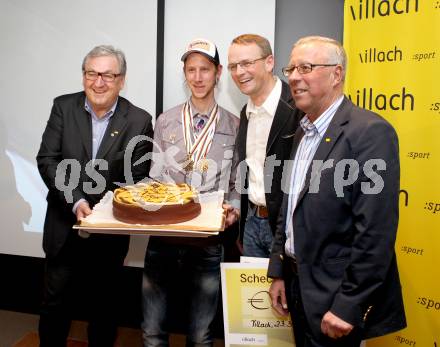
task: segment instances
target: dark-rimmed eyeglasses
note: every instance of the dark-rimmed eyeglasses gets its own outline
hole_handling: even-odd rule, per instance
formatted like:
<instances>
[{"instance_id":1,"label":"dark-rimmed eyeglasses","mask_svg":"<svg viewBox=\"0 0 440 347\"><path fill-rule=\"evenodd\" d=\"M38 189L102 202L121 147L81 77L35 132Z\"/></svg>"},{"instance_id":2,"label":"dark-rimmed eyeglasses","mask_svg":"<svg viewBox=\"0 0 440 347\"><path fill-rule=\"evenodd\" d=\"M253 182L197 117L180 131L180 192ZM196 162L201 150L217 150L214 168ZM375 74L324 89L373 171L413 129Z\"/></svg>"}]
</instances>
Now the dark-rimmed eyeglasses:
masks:
<instances>
[{"instance_id":1,"label":"dark-rimmed eyeglasses","mask_svg":"<svg viewBox=\"0 0 440 347\"><path fill-rule=\"evenodd\" d=\"M84 75L86 79L92 81L96 81L100 75L104 82L113 82L116 78L120 76L122 74L105 73L101 73L93 71L84 71Z\"/></svg>"},{"instance_id":2,"label":"dark-rimmed eyeglasses","mask_svg":"<svg viewBox=\"0 0 440 347\"><path fill-rule=\"evenodd\" d=\"M257 61L262 60L267 58L267 56L266 56L251 60L244 60L237 63L233 63L229 64L228 65L227 67L230 72L234 72L237 70L237 66L239 66L243 69L247 70L248 69L256 63Z\"/></svg>"},{"instance_id":3,"label":"dark-rimmed eyeglasses","mask_svg":"<svg viewBox=\"0 0 440 347\"><path fill-rule=\"evenodd\" d=\"M336 66L339 64L316 64L304 63L306 64L302 64L294 66L290 66L282 68L282 72L285 77L289 77L294 71L296 68L298 72L300 74L307 74L311 72L312 72L315 67L325 67Z\"/></svg>"}]
</instances>

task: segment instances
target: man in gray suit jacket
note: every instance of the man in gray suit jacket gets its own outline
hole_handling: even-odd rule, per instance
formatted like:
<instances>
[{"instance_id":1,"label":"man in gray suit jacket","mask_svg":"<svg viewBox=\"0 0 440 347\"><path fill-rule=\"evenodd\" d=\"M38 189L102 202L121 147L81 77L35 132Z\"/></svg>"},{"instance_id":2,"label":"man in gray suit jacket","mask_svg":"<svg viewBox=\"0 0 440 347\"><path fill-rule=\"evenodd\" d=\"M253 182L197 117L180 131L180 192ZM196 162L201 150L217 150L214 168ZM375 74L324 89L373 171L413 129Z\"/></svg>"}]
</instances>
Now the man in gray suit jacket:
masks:
<instances>
[{"instance_id":1,"label":"man in gray suit jacket","mask_svg":"<svg viewBox=\"0 0 440 347\"><path fill-rule=\"evenodd\" d=\"M76 221L90 214L93 207L107 191L117 187L116 183L130 183L145 178L149 169L149 159L135 163L151 150L151 143L141 138L132 143L136 145L128 151L133 155L127 157L130 170L126 170L124 163L125 152L130 141L140 135L151 137L153 135L151 117L147 112L133 105L118 94L124 85L126 66L124 53L109 46L98 46L91 50L84 59L82 68L84 92L60 96L55 99L48 123L44 132L37 160L41 177L49 189L47 197L48 205L44 228L43 247L46 254L44 300L41 312L39 329L41 346L65 346L69 330L74 296L79 297L88 311L89 325L89 346L113 346L116 336L116 327L118 288L121 283L121 273L124 259L128 249L129 236L93 235L83 239L72 228Z\"/></svg>"},{"instance_id":2,"label":"man in gray suit jacket","mask_svg":"<svg viewBox=\"0 0 440 347\"><path fill-rule=\"evenodd\" d=\"M393 127L381 117L369 111L358 108L343 96L346 56L343 48L337 41L322 37L305 37L296 43L292 51L289 64L283 71L288 78L297 107L306 113L295 135L289 188L286 192L278 222L268 273L274 279L270 290L273 306L281 315L291 311L297 347L314 346L359 346L362 339L384 335L405 327L406 323L394 248L398 222L399 166L398 139Z\"/></svg>"}]
</instances>

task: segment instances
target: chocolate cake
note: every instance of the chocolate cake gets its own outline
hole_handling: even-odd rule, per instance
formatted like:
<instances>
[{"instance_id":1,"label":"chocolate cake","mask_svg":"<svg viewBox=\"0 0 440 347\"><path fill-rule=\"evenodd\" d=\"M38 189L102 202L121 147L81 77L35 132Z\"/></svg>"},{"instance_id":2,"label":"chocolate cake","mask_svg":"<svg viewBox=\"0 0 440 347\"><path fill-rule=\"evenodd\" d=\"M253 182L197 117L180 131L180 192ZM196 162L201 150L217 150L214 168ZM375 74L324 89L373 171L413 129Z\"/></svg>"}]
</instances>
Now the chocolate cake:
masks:
<instances>
[{"instance_id":1,"label":"chocolate cake","mask_svg":"<svg viewBox=\"0 0 440 347\"><path fill-rule=\"evenodd\" d=\"M125 223L154 225L173 224L179 223L190 220L198 216L201 212L201 207L199 203L195 201L197 195L196 191L186 184L173 184L154 182L149 184L142 183L117 189L114 191L113 204L113 214L115 218Z\"/></svg>"}]
</instances>

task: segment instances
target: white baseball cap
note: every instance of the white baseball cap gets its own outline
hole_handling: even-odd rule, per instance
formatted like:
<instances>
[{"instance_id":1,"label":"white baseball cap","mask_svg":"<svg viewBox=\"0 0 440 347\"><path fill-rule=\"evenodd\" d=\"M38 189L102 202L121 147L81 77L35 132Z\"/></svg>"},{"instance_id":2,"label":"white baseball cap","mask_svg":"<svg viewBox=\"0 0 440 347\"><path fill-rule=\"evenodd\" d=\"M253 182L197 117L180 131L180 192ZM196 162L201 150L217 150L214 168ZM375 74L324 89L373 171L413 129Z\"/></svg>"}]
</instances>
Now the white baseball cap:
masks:
<instances>
[{"instance_id":1,"label":"white baseball cap","mask_svg":"<svg viewBox=\"0 0 440 347\"><path fill-rule=\"evenodd\" d=\"M219 56L217 48L214 43L206 39L200 38L191 41L188 45L185 52L181 57L181 61L185 61L189 54L196 52L204 55L212 61L216 65L220 64Z\"/></svg>"}]
</instances>

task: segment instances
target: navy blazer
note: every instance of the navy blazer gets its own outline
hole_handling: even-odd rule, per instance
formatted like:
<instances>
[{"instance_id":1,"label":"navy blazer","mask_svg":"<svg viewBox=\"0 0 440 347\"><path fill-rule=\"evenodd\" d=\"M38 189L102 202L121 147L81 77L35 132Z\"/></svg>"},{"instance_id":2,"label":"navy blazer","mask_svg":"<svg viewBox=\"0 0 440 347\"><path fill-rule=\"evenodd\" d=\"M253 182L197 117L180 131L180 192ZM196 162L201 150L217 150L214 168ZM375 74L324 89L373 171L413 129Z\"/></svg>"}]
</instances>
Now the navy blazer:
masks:
<instances>
[{"instance_id":1,"label":"navy blazer","mask_svg":"<svg viewBox=\"0 0 440 347\"><path fill-rule=\"evenodd\" d=\"M313 158L316 169L325 162L325 169L312 172L312 164L309 168L304 187L300 194L293 216L294 241L300 287L307 319L315 335L320 334L320 325L323 315L329 310L340 318L362 329L364 338L379 336L404 328L406 324L401 289L394 248L398 222L399 177L400 173L397 135L391 125L381 117L367 110L361 109L345 98L335 114ZM287 267L283 266L285 239L285 225L288 197L286 193L277 223L277 228L268 271L269 277L282 278ZM371 159L380 159L387 167L371 165ZM349 159L352 171L347 171L343 161ZM341 179L355 182L346 186Z\"/></svg>"},{"instance_id":2,"label":"navy blazer","mask_svg":"<svg viewBox=\"0 0 440 347\"><path fill-rule=\"evenodd\" d=\"M92 131L91 116L85 109L85 92L80 92L55 98L49 120L42 137L42 142L37 157L38 168L41 176L49 190L47 197L48 204L44 227L43 248L48 257L55 256L64 244L76 221L76 217L72 211L73 206L79 199L83 198L89 202L91 208L98 202L107 191L117 188L116 183L125 183L124 166L124 155L127 145L131 139L137 135L153 136L152 117L145 111L133 105L123 97L119 97L116 109L108 125L95 159L104 159L109 164L107 169L94 168L104 179L104 190L91 193L84 190L84 184L90 184L93 188L97 183L96 177L92 179L85 171L86 165L92 158ZM72 193L72 199L66 198L66 194L57 188L55 179L58 165L64 159L76 160L80 168L78 183ZM136 165L132 165L145 154L151 151L152 143L148 141L142 141L137 144L133 152L131 163L131 168L134 182L144 178L148 173L150 161L148 160ZM65 185L70 179L74 180L73 165L67 172ZM128 238L121 239L121 243L125 243L128 250Z\"/></svg>"}]
</instances>

